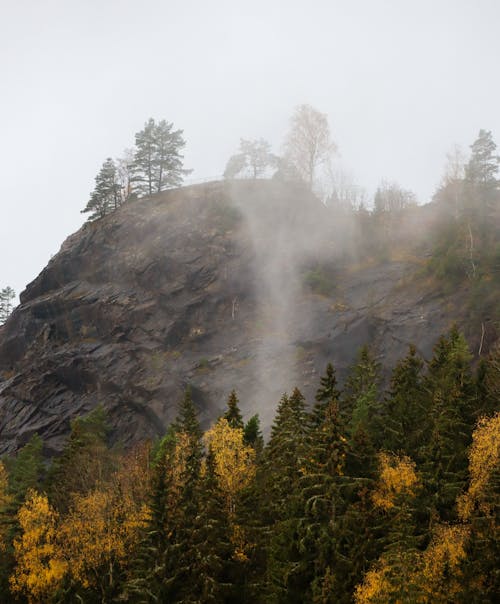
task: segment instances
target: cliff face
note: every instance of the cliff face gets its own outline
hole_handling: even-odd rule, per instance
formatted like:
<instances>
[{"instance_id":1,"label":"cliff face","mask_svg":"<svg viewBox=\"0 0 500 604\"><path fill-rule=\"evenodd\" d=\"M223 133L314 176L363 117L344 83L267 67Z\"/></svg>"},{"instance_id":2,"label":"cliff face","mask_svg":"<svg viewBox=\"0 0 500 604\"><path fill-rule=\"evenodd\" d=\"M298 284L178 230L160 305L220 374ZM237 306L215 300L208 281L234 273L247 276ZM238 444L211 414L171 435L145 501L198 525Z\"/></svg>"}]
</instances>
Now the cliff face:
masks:
<instances>
[{"instance_id":1,"label":"cliff face","mask_svg":"<svg viewBox=\"0 0 500 604\"><path fill-rule=\"evenodd\" d=\"M188 383L204 424L218 415L231 388L237 388L243 411L259 411L265 425L270 423L279 395L296 385L311 397L328 360L334 362L342 379L361 344L371 343L387 368L403 355L410 341L428 356L437 337L456 319L463 320L459 312L450 312L450 300L413 285L404 285L403 277L414 268L407 262L386 262L364 267L343 261L348 242L342 228L334 225L324 207L306 192L273 182L245 181L231 184L213 183L167 192L154 198L126 204L109 217L85 226L66 240L59 252L21 295L21 303L0 332L0 453L17 449L36 431L46 440L48 455L61 449L71 419L102 403L108 411L115 438L127 443L162 433L175 414L177 403ZM321 293L311 286L318 280L327 282Z\"/></svg>"}]
</instances>

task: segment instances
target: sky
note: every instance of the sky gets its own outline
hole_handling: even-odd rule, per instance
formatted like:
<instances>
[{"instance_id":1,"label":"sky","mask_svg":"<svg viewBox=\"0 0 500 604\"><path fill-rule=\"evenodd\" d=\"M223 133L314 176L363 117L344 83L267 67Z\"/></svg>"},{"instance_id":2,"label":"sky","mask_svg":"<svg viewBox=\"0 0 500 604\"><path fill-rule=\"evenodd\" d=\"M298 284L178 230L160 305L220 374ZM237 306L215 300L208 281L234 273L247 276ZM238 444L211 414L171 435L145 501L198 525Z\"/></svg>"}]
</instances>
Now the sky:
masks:
<instances>
[{"instance_id":1,"label":"sky","mask_svg":"<svg viewBox=\"0 0 500 604\"><path fill-rule=\"evenodd\" d=\"M266 138L279 155L295 107L305 102L328 115L332 136L339 149L338 164L371 195L382 178L414 191L421 203L429 201L442 175L448 150L457 143L467 151L481 127L490 131L500 143L500 35L500 2L493 0L210 0L0 0L0 208L0 287L10 285L19 293L42 269L67 236L77 230L87 218L80 213L93 189L94 178L106 157L119 157L149 117L166 120L185 131L185 167L193 169L191 179L220 177L229 156L237 151L240 138Z\"/></svg>"}]
</instances>

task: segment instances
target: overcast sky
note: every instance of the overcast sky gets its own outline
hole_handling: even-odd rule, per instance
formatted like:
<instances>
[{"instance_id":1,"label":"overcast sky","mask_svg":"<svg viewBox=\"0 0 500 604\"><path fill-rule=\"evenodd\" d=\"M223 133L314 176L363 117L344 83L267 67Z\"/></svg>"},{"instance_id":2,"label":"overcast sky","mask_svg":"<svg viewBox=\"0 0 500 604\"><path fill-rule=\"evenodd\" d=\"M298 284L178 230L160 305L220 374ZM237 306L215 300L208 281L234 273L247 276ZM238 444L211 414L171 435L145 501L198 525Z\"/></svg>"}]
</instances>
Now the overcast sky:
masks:
<instances>
[{"instance_id":1,"label":"overcast sky","mask_svg":"<svg viewBox=\"0 0 500 604\"><path fill-rule=\"evenodd\" d=\"M496 0L245 0L0 0L0 172L1 229L0 234L0 287L11 285L18 292L39 273L67 236L80 227L86 217L81 214L103 160L133 145L134 135L149 117L164 118L185 131L185 166L194 169L193 178L221 175L228 156L236 151L240 138L267 138L279 154L290 116L297 104L308 103L328 115L333 137L340 149L342 165L370 194L381 179L393 180L416 192L420 202L428 201L441 177L447 151L456 142L467 150L481 128L489 129L500 143L500 2Z\"/></svg>"}]
</instances>

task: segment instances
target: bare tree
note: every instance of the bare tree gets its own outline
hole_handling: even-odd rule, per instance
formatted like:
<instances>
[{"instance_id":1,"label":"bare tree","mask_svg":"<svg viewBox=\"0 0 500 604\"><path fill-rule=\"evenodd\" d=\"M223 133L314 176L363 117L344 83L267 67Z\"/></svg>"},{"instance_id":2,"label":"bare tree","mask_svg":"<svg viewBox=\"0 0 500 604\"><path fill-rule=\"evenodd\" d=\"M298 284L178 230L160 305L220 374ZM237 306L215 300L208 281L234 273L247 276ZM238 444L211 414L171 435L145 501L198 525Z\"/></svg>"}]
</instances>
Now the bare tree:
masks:
<instances>
[{"instance_id":1,"label":"bare tree","mask_svg":"<svg viewBox=\"0 0 500 604\"><path fill-rule=\"evenodd\" d=\"M15 297L15 293L13 289L9 286L8 286L0 290L0 326L4 323L10 315L12 311L13 307L12 301L13 301Z\"/></svg>"},{"instance_id":2,"label":"bare tree","mask_svg":"<svg viewBox=\"0 0 500 604\"><path fill-rule=\"evenodd\" d=\"M122 202L126 201L131 197L132 191L132 166L134 159L134 149L128 148L124 150L124 151L122 156L116 160L117 175L120 186L120 193Z\"/></svg>"},{"instance_id":3,"label":"bare tree","mask_svg":"<svg viewBox=\"0 0 500 604\"><path fill-rule=\"evenodd\" d=\"M291 125L285 143L285 154L287 158L295 167L297 171L305 182L312 188L317 168L321 165L327 163L336 151L336 146L331 139L330 130L326 114L321 113L309 105L304 104L297 107L291 119Z\"/></svg>"}]
</instances>

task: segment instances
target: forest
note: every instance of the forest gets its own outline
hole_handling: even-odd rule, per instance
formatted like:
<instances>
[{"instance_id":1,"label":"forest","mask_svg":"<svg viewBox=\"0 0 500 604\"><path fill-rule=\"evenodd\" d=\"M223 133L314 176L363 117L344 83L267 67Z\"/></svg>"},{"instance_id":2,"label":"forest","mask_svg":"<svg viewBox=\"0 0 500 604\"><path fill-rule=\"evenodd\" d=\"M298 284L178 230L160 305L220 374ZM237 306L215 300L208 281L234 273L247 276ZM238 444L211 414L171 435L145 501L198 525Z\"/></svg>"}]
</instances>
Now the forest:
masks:
<instances>
[{"instance_id":1,"label":"forest","mask_svg":"<svg viewBox=\"0 0 500 604\"><path fill-rule=\"evenodd\" d=\"M75 420L61 456L44 462L42 440L36 435L16 454L0 462L1 602L186 602L268 603L494 602L499 589L498 544L500 414L496 412L500 387L500 351L498 347L474 366L464 336L455 327L438 339L431 359L423 360L413 346L394 368L388 386L384 389L378 362L368 346L362 347L341 390L331 363L320 381L314 401L307 402L297 388L280 398L268 442L264 443L257 414L244 422L235 390L230 393L224 414L203 433L189 389L179 403L177 418L163 437L128 450L110 441L103 407Z\"/></svg>"}]
</instances>

